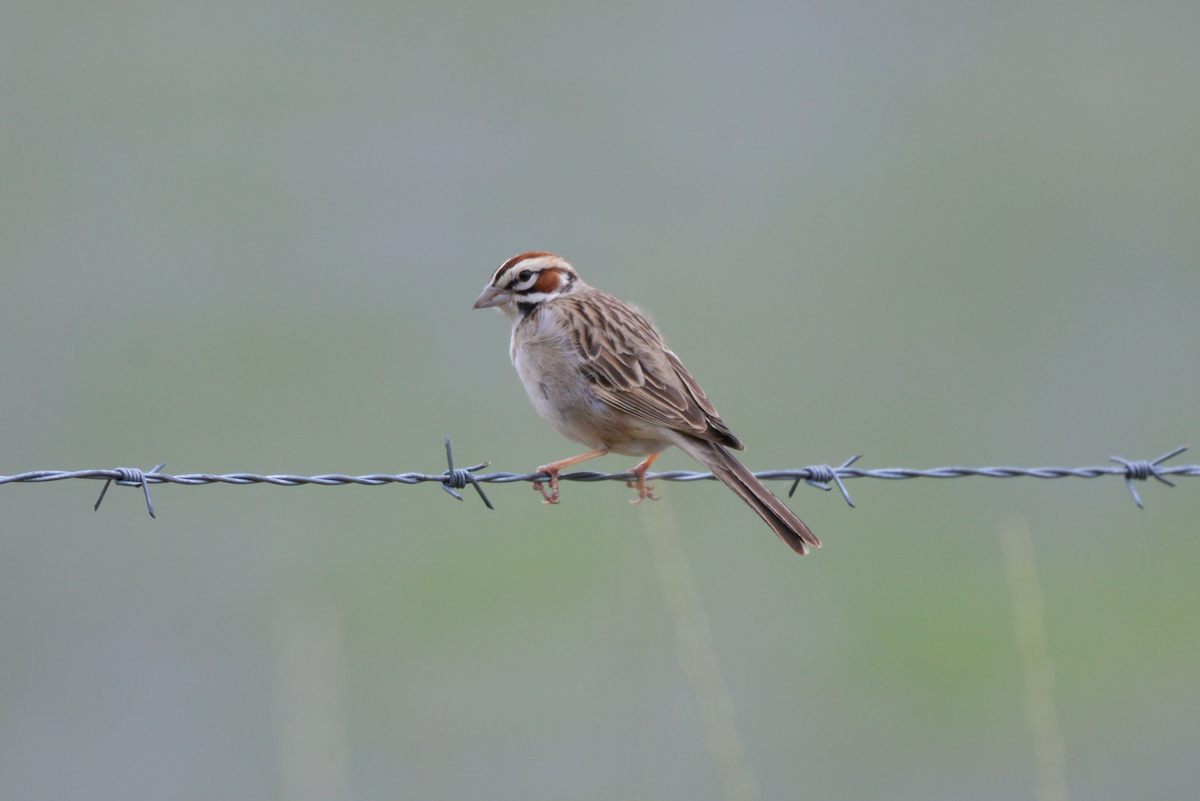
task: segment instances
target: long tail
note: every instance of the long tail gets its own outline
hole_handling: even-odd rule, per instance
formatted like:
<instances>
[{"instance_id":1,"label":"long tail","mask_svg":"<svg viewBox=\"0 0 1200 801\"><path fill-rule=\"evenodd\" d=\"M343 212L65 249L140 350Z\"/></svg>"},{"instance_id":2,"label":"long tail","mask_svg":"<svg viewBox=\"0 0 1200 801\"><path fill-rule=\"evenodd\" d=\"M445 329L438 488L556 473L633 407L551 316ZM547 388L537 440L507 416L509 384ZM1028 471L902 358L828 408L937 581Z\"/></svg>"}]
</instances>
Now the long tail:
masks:
<instances>
[{"instance_id":1,"label":"long tail","mask_svg":"<svg viewBox=\"0 0 1200 801\"><path fill-rule=\"evenodd\" d=\"M722 446L717 443L681 435L676 439L675 444L714 473L722 482L736 493L797 553L804 555L813 547L821 547L820 541L796 515L742 464Z\"/></svg>"}]
</instances>

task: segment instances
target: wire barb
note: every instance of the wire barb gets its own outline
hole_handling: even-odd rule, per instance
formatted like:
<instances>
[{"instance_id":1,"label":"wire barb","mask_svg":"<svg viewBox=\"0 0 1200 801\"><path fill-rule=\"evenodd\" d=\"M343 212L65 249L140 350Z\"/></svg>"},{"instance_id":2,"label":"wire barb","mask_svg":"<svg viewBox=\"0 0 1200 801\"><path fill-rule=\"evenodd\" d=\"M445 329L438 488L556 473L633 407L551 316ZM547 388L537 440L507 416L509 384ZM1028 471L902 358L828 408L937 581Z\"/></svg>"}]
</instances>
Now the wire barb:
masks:
<instances>
[{"instance_id":1,"label":"wire barb","mask_svg":"<svg viewBox=\"0 0 1200 801\"><path fill-rule=\"evenodd\" d=\"M789 498L793 496L802 479L808 484L821 490L828 491L833 488L828 485L831 481L836 483L844 498L851 508L856 508L837 471L846 469L863 456L861 454L852 457L842 464L840 468L835 469L827 465L812 466L805 468L809 473L808 477L797 477L788 493Z\"/></svg>"},{"instance_id":2,"label":"wire barb","mask_svg":"<svg viewBox=\"0 0 1200 801\"><path fill-rule=\"evenodd\" d=\"M114 477L108 477L94 505L94 511L97 511L109 487L114 480L121 486L142 486L149 514L152 518L157 519L153 506L148 487L147 475L156 475L166 464L162 463L153 468L148 474L136 468L129 468L119 467L110 472L118 474Z\"/></svg>"},{"instance_id":3,"label":"wire barb","mask_svg":"<svg viewBox=\"0 0 1200 801\"><path fill-rule=\"evenodd\" d=\"M1144 481L1151 477L1171 487L1177 487L1175 483L1163 477L1158 469L1159 464L1187 450L1189 446L1181 446L1153 461L1129 461L1117 456L1110 457L1110 461L1117 462L1125 466L1124 476L1127 485L1139 509L1144 509L1144 505L1133 484L1133 480Z\"/></svg>"},{"instance_id":4,"label":"wire barb","mask_svg":"<svg viewBox=\"0 0 1200 801\"><path fill-rule=\"evenodd\" d=\"M472 473L488 466L490 462L485 462L470 468L454 468L450 437L446 434L445 441L448 469L444 475L445 479L441 484L442 488L458 500L464 500L462 495L455 491L463 488L469 483L474 487L489 510L494 510L493 506L482 489L477 479Z\"/></svg>"}]
</instances>

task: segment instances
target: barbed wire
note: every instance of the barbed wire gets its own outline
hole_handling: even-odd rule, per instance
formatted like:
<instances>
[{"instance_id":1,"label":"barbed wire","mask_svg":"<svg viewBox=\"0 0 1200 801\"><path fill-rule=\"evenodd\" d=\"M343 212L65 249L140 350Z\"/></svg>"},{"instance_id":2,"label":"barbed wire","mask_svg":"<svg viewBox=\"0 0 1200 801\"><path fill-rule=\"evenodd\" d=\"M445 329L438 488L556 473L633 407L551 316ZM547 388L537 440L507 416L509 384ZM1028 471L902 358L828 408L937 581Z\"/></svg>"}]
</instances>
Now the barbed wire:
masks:
<instances>
[{"instance_id":1,"label":"barbed wire","mask_svg":"<svg viewBox=\"0 0 1200 801\"><path fill-rule=\"evenodd\" d=\"M171 484L194 486L213 484L298 486L305 485L331 486L352 485L373 486L435 482L460 502L464 498L458 491L471 484L489 509L495 509L480 485L486 483L546 482L550 477L545 472L475 474L491 464L487 462L464 468L455 468L449 436L445 440L448 468L441 474L417 473L360 475L329 474L312 476L253 474L249 473L172 475L161 472L165 462L148 471L123 467L75 471L41 470L0 477L0 484L41 483L74 479L104 480L104 485L93 508L97 511L110 485L142 488L150 516L156 517L149 490L151 484ZM1151 478L1172 487L1177 485L1166 476L1200 476L1200 465L1161 466L1166 461L1189 449L1183 445L1151 461L1109 457L1116 465L1071 468L1053 467L1022 468L1001 466L976 468L953 466L928 469L894 468L861 469L852 466L862 455L854 456L836 468L823 464L794 469L771 470L753 473L762 481L793 481L787 496L791 497L802 481L825 492L837 487L850 507L856 506L842 480L860 478L899 480L922 478L946 479L973 476L992 478L1028 477L1041 479L1080 478L1122 476L1139 508L1145 507L1133 483ZM601 481L635 481L636 475L631 471L612 473L580 471L558 475L558 481L596 482ZM717 480L711 472L676 471L646 473L645 480L683 482Z\"/></svg>"}]
</instances>

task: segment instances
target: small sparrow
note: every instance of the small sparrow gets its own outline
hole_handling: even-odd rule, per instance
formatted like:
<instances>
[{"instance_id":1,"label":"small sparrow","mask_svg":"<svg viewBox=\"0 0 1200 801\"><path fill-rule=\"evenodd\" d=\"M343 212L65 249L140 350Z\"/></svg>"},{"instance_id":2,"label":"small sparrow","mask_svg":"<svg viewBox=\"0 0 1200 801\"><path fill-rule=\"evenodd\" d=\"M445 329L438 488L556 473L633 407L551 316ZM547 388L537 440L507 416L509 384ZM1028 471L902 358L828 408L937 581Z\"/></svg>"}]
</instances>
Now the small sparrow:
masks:
<instances>
[{"instance_id":1,"label":"small sparrow","mask_svg":"<svg viewBox=\"0 0 1200 801\"><path fill-rule=\"evenodd\" d=\"M726 449L745 449L722 420L708 397L648 320L634 308L586 284L566 260L546 252L528 252L507 260L497 269L473 308L498 308L513 322L510 357L537 412L559 433L592 449L586 453L537 467L549 476L549 492L540 481L534 484L548 504L559 502L558 474L563 468L610 453L646 458L633 469L636 479L627 485L639 492L633 503L658 499L645 481L646 472L661 452L674 444L709 469L761 517L796 553L804 554L821 543L805 524Z\"/></svg>"}]
</instances>

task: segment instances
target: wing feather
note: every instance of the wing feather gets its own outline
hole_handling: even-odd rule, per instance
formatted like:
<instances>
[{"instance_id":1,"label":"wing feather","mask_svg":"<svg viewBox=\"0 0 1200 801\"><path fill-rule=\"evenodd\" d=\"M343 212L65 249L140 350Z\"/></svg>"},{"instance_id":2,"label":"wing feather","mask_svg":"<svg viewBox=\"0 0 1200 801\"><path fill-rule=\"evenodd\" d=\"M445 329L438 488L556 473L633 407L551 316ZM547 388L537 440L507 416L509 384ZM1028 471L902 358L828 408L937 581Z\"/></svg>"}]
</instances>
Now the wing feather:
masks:
<instances>
[{"instance_id":1,"label":"wing feather","mask_svg":"<svg viewBox=\"0 0 1200 801\"><path fill-rule=\"evenodd\" d=\"M648 422L737 449L744 448L722 420L710 400L676 356L669 350L653 326L636 310L605 293L589 288L586 292L557 299L569 328L569 337L583 363L584 373L600 401Z\"/></svg>"}]
</instances>

